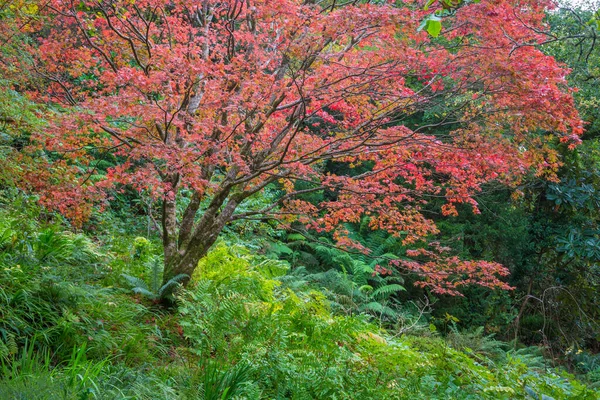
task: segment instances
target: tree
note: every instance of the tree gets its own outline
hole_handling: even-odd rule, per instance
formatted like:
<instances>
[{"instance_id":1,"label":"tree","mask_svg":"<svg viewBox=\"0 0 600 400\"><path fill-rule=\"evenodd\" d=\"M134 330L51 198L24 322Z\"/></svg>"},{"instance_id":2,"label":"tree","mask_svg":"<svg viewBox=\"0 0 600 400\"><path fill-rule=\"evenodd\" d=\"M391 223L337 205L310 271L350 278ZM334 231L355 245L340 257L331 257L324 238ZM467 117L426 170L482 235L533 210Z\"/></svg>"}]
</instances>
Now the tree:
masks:
<instances>
[{"instance_id":1,"label":"tree","mask_svg":"<svg viewBox=\"0 0 600 400\"><path fill-rule=\"evenodd\" d=\"M600 129L600 121L598 107L600 101L597 88L600 81L600 71L599 64L600 50L598 45L600 30L600 2L595 0L591 2L584 2L576 3L583 8L575 8L571 6L565 6L557 11L550 14L548 19L550 26L548 37L548 45L544 46L545 52L555 57L558 61L566 64L571 70L568 78L570 83L578 89L574 96L577 107L585 123L585 139L597 137Z\"/></svg>"},{"instance_id":2,"label":"tree","mask_svg":"<svg viewBox=\"0 0 600 400\"><path fill-rule=\"evenodd\" d=\"M243 218L277 218L285 224L299 222L318 232L331 232L340 246L361 248L345 235L343 225L369 215L371 228L385 230L413 244L437 232L435 224L419 211L429 195L446 197L443 214L456 214L455 203L469 203L477 210L473 195L487 181L513 182L530 168L550 177L560 162L539 131L560 136L562 140L575 143L582 127L565 82L566 71L533 46L514 47L515 40L529 43L542 38L529 28L542 26L546 3L533 0L484 2L429 2L427 11L419 1L391 2L324 2L289 0L206 0L195 2L152 0L52 0L39 4L39 15L22 26L38 43L23 45L30 57L18 66L32 70L48 83L29 90L37 99L62 104L62 110L54 114L49 128L37 136L36 143L79 172L79 186L93 192L122 184L149 191L162 202L161 225L165 264L164 282L179 274L191 274L227 224ZM398 264L424 276L423 284L442 292L453 292L461 284L507 287L496 275L507 271L497 263L465 261L441 256L442 248L413 252L414 260L405 259ZM243 212L235 210L268 187L277 187L282 194L271 205ZM91 179L99 152L115 154L117 165L100 178ZM425 29L440 35L437 39L417 30L422 20L431 19L432 10L446 18L445 30ZM300 195L326 190L334 194L318 205L300 199ZM352 173L335 174L324 167L330 161L347 164ZM416 114L426 115L428 123L410 128L407 123ZM63 197L55 202L49 194L47 204L60 208ZM60 193L60 186L45 189ZM185 204L180 215L176 205Z\"/></svg>"}]
</instances>

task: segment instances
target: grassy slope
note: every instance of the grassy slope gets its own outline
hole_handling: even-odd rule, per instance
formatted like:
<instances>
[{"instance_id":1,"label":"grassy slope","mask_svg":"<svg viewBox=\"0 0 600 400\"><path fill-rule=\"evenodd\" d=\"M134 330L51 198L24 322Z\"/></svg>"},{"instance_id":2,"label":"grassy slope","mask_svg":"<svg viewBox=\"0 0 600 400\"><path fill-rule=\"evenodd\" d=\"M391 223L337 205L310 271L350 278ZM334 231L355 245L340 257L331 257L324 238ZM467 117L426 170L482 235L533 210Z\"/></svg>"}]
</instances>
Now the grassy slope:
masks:
<instances>
[{"instance_id":1,"label":"grassy slope","mask_svg":"<svg viewBox=\"0 0 600 400\"><path fill-rule=\"evenodd\" d=\"M313 399L518 399L522 398L599 399L600 394L562 371L546 369L542 359L527 351L508 351L500 343L463 337L458 351L433 334L395 336L378 328L362 316L334 315L324 294L306 282L286 276L288 265L253 254L242 244L221 244L203 261L188 290L179 293L179 308L166 311L124 288L121 272L151 280L147 265L156 248L146 239L129 236L124 231L113 236L99 235L95 244L88 236L66 232L60 225L37 222L48 218L21 197L16 197L0 216L0 399L35 399L180 399L274 398Z\"/></svg>"}]
</instances>

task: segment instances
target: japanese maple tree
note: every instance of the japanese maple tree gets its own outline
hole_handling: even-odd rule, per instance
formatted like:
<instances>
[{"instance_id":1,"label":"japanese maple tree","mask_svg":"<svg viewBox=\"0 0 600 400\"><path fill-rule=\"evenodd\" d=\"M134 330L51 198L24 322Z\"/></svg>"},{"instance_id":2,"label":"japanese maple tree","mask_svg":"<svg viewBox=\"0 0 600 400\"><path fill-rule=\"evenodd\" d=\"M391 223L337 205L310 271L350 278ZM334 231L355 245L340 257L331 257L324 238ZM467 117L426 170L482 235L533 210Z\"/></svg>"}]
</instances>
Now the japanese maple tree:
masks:
<instances>
[{"instance_id":1,"label":"japanese maple tree","mask_svg":"<svg viewBox=\"0 0 600 400\"><path fill-rule=\"evenodd\" d=\"M191 274L227 224L242 218L277 218L285 224L299 222L318 232L330 231L341 246L360 247L345 235L344 224L369 216L370 226L402 237L406 243L416 243L436 232L436 226L419 211L429 196L445 196L444 215L455 214L455 203L469 203L478 210L473 196L488 180L514 182L527 170L550 175L560 162L540 131L575 143L582 127L565 81L566 70L531 44L541 39L535 31L542 28L546 1L516 0L469 2L380 1L218 0L49 0L38 4L38 16L20 27L36 39L28 48L30 69L47 82L31 92L38 99L62 103L64 112L54 114L49 128L37 135L36 142L47 150L60 153L62 166L78 167L79 190L67 192L45 184L44 202L68 213L78 198L121 184L148 191L162 202L161 228L164 247L165 281L177 274ZM422 275L423 283L441 292L453 292L460 284L473 283L493 287L506 287L498 276L508 272L498 264L444 257L440 245L431 250L413 250L397 265ZM238 207L274 184L285 193L264 208L240 211ZM98 152L114 152L120 162L101 179L92 179ZM326 190L336 194L318 205L302 200L301 194ZM331 161L343 163L357 173L337 174L325 167ZM432 9L445 16L443 31L436 16L426 30L418 30L421 22L431 18ZM428 114L430 123L410 127L406 121L418 114ZM178 216L177 205L183 199L186 209Z\"/></svg>"}]
</instances>

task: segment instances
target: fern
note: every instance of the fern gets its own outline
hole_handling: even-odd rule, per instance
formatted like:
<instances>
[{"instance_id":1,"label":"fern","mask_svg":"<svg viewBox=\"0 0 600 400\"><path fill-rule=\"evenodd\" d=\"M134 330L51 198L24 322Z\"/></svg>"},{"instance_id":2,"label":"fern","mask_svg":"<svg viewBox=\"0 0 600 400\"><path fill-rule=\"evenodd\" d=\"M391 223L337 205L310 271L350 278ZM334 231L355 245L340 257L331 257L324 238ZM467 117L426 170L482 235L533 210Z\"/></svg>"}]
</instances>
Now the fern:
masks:
<instances>
[{"instance_id":1,"label":"fern","mask_svg":"<svg viewBox=\"0 0 600 400\"><path fill-rule=\"evenodd\" d=\"M371 297L377 300L381 300L385 299L389 297L395 293L406 290L404 287L398 284L390 284L388 285L384 285L379 287L372 292Z\"/></svg>"},{"instance_id":2,"label":"fern","mask_svg":"<svg viewBox=\"0 0 600 400\"><path fill-rule=\"evenodd\" d=\"M134 288L144 288L148 291L148 287L146 283L146 282L139 278L126 274L121 274L121 275L129 284L131 286Z\"/></svg>"},{"instance_id":3,"label":"fern","mask_svg":"<svg viewBox=\"0 0 600 400\"><path fill-rule=\"evenodd\" d=\"M179 274L172 278L163 285L160 285L162 277L162 268L160 260L157 256L148 261L151 274L150 273L151 281L149 286L143 279L126 274L121 274L121 275L131 287L132 292L146 297L155 302L168 300L172 300L173 292L187 279L189 279L189 275L183 274Z\"/></svg>"},{"instance_id":4,"label":"fern","mask_svg":"<svg viewBox=\"0 0 600 400\"><path fill-rule=\"evenodd\" d=\"M132 292L136 294L139 294L148 298L152 300L157 300L158 296L153 292L147 289L148 288L140 287L136 287L132 288Z\"/></svg>"},{"instance_id":5,"label":"fern","mask_svg":"<svg viewBox=\"0 0 600 400\"><path fill-rule=\"evenodd\" d=\"M356 284L361 286L368 285L370 279L375 271L373 267L359 260L354 260L351 265L351 270L353 278L352 279Z\"/></svg>"},{"instance_id":6,"label":"fern","mask_svg":"<svg viewBox=\"0 0 600 400\"><path fill-rule=\"evenodd\" d=\"M367 311L376 312L374 313L380 314L384 312L384 307L381 303L374 301L367 303L360 306L359 308L362 312L363 310Z\"/></svg>"},{"instance_id":7,"label":"fern","mask_svg":"<svg viewBox=\"0 0 600 400\"><path fill-rule=\"evenodd\" d=\"M348 224L349 237L371 250L368 254L345 251L327 243L328 239L321 237L317 243L306 240L306 235L292 234L288 235L288 245L294 252L279 253L279 256L289 260L293 265L297 265L296 269L301 268L301 282L294 283L294 287L302 287L306 282L315 285L326 293L334 308L345 313L365 312L393 325L395 319L399 315L398 302L389 300L395 299L398 292L405 291L403 277L393 274L380 275L377 270L381 267L394 271L389 265L390 260L400 258L395 254L403 252L402 239L381 231L373 231L369 226L368 218L364 218L359 226ZM363 307L370 302L381 302L382 308L376 311L373 306ZM291 279L285 283L290 285ZM368 286L372 290L365 291Z\"/></svg>"},{"instance_id":8,"label":"fern","mask_svg":"<svg viewBox=\"0 0 600 400\"><path fill-rule=\"evenodd\" d=\"M174 293L175 289L187 279L190 277L186 274L178 274L172 278L159 288L157 292L159 298L161 299L170 297Z\"/></svg>"},{"instance_id":9,"label":"fern","mask_svg":"<svg viewBox=\"0 0 600 400\"><path fill-rule=\"evenodd\" d=\"M537 347L532 346L514 350L507 351L507 356L512 359L516 359L526 365L531 369L544 370L546 369L546 362L543 355L542 350Z\"/></svg>"}]
</instances>

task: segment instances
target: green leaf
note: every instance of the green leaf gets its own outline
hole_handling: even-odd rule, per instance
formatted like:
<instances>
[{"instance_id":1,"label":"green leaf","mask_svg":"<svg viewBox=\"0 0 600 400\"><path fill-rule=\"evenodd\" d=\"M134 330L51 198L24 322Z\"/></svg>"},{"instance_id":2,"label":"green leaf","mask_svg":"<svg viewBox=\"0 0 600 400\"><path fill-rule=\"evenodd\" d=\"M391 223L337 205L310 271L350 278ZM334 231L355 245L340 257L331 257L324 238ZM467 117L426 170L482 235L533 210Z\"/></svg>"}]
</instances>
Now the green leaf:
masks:
<instances>
[{"instance_id":1,"label":"green leaf","mask_svg":"<svg viewBox=\"0 0 600 400\"><path fill-rule=\"evenodd\" d=\"M426 30L433 38L438 37L441 32L442 26L441 22L440 22L439 18L431 18L427 20L426 26Z\"/></svg>"},{"instance_id":2,"label":"green leaf","mask_svg":"<svg viewBox=\"0 0 600 400\"><path fill-rule=\"evenodd\" d=\"M361 285L363 286L359 287L359 291L364 292L369 292L373 291L373 287L367 284L365 285Z\"/></svg>"},{"instance_id":3,"label":"green leaf","mask_svg":"<svg viewBox=\"0 0 600 400\"><path fill-rule=\"evenodd\" d=\"M526 385L524 388L526 392L531 398L535 399L539 399L539 395L530 387Z\"/></svg>"},{"instance_id":4,"label":"green leaf","mask_svg":"<svg viewBox=\"0 0 600 400\"><path fill-rule=\"evenodd\" d=\"M416 31L421 31L424 29L433 37L438 37L441 32L442 26L441 21L441 17L433 14L425 18L420 25Z\"/></svg>"}]
</instances>

